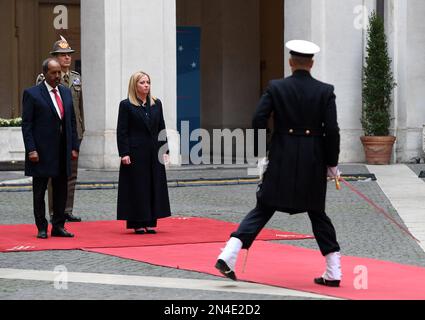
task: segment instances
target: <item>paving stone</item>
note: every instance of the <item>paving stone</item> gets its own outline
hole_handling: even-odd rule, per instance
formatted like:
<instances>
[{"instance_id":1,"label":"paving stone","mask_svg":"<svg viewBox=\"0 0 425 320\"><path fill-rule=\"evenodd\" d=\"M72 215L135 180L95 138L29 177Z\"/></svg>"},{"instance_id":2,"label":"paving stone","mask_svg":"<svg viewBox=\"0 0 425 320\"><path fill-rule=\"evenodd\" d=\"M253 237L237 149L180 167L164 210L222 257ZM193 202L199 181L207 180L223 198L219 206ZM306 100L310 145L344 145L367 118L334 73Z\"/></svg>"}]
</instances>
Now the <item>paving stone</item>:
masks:
<instances>
[{"instance_id":1,"label":"paving stone","mask_svg":"<svg viewBox=\"0 0 425 320\"><path fill-rule=\"evenodd\" d=\"M341 190L337 191L333 183L329 183L326 209L335 226L343 255L348 255L373 258L425 267L425 254L419 245L353 192L343 185ZM283 297L243 294L169 289L135 288L119 286L76 284L68 284L71 289L59 292L53 288L52 284L36 281L6 280L0 279L0 299L166 299L191 299L195 296L199 299L246 299L250 300L273 299L295 299L291 297ZM53 251L18 253L0 253L0 268L52 270L58 265L65 265L71 272L87 272L203 279L222 279L217 277L199 273L160 267L120 258L75 250L77 251ZM187 187L168 188L173 215L205 217L238 223L255 205L256 184L244 185ZM76 190L74 214L82 217L84 221L111 220L116 218L117 189L107 190ZM32 192L0 192L0 224L33 224L32 199ZM266 227L301 233L312 234L310 222L306 214L290 216L284 213L276 213ZM226 178L241 177L246 168L236 168L235 170L227 169L177 170L168 175L168 179ZM370 181L364 182L356 181L350 183L389 213L397 222L402 223L401 219L376 182ZM117 172L91 171L83 171L79 178L86 181L105 181L117 178ZM317 244L314 240L279 241L277 242L318 250ZM369 173L364 165L346 165L341 167L344 173ZM0 173L0 182L5 177L21 177L15 173L7 175ZM414 166L412 170L420 170L420 166Z\"/></svg>"}]
</instances>

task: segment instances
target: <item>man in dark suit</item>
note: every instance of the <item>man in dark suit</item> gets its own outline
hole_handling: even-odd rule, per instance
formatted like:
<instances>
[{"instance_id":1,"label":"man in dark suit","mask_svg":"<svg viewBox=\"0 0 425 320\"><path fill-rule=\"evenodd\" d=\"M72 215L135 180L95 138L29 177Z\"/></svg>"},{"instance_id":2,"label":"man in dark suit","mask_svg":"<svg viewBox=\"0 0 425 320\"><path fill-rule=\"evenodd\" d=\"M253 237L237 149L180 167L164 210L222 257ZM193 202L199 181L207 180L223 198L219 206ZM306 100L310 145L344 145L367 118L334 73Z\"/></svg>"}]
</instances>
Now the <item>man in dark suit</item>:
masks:
<instances>
[{"instance_id":1,"label":"man in dark suit","mask_svg":"<svg viewBox=\"0 0 425 320\"><path fill-rule=\"evenodd\" d=\"M58 61L61 66L61 84L71 90L73 99L73 104L76 121L76 127L79 146L81 144L85 129L84 114L82 94L82 83L81 76L78 72L71 70L72 55L75 51L70 46L64 37L60 36L61 40L56 41L50 54ZM78 159L71 162L71 174L68 178L68 193L65 211L65 217L68 222L81 222L81 218L73 215L74 198L77 181L78 169ZM48 207L50 218L51 220L53 213L53 205L51 180L49 180L48 187ZM36 83L37 85L45 79L43 72L37 76Z\"/></svg>"},{"instance_id":2,"label":"man in dark suit","mask_svg":"<svg viewBox=\"0 0 425 320\"><path fill-rule=\"evenodd\" d=\"M71 172L71 159L77 159L79 148L76 131L76 125L71 91L60 84L61 78L61 66L54 58L48 58L43 63L43 73L46 79L38 85L25 90L23 94L22 129L26 153L25 168L25 176L33 176L33 200L35 221L38 229L38 238L47 239L48 222L45 217L45 194L49 178L52 178L54 213L52 219L52 226L51 237L74 237L65 228L65 207L67 196L67 178Z\"/></svg>"},{"instance_id":3,"label":"man in dark suit","mask_svg":"<svg viewBox=\"0 0 425 320\"><path fill-rule=\"evenodd\" d=\"M340 248L336 238L336 233L331 221L325 212L327 177L339 179L338 163L340 139L335 100L334 87L314 79L310 73L313 63L313 56L321 50L313 43L301 40L294 40L287 43L291 56L289 61L293 74L288 78L271 81L265 93L261 98L253 120L253 128L266 130L269 117L274 113L274 131L269 150L269 163L257 192L257 206L242 221L237 231L233 233L222 253L218 257L216 268L227 277L237 280L234 270L239 249L248 249L258 234L277 210L291 214L307 212L312 224L312 229L321 252L326 258L326 271L321 277L313 279L316 284L338 287L342 276L340 261Z\"/></svg>"}]
</instances>

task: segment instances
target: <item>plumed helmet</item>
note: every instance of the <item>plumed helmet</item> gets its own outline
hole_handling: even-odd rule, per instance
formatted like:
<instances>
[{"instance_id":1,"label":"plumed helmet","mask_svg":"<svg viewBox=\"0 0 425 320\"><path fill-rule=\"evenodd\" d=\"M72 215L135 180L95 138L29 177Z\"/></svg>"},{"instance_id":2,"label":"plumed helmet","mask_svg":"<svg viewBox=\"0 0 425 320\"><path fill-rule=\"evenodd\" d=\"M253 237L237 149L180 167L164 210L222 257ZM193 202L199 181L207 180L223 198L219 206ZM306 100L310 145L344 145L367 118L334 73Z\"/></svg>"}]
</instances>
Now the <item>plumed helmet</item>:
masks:
<instances>
[{"instance_id":1,"label":"plumed helmet","mask_svg":"<svg viewBox=\"0 0 425 320\"><path fill-rule=\"evenodd\" d=\"M76 51L72 49L67 41L64 37L60 36L61 38L61 40L59 40L54 43L52 51L49 53L52 54L52 55L62 53L72 53Z\"/></svg>"}]
</instances>

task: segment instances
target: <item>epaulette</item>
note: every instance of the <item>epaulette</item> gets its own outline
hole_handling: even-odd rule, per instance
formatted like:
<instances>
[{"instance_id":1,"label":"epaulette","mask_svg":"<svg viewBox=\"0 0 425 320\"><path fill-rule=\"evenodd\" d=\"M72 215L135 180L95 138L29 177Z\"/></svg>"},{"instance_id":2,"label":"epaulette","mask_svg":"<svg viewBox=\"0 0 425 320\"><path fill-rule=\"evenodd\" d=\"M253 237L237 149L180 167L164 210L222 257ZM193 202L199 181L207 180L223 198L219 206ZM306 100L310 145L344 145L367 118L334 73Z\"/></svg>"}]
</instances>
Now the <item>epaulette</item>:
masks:
<instances>
[{"instance_id":1,"label":"epaulette","mask_svg":"<svg viewBox=\"0 0 425 320\"><path fill-rule=\"evenodd\" d=\"M41 82L45 80L45 77L43 73L42 73L38 75L36 79L36 85L40 84Z\"/></svg>"},{"instance_id":2,"label":"epaulette","mask_svg":"<svg viewBox=\"0 0 425 320\"><path fill-rule=\"evenodd\" d=\"M76 71L71 70L70 73L76 74L76 75L80 76L80 74Z\"/></svg>"}]
</instances>

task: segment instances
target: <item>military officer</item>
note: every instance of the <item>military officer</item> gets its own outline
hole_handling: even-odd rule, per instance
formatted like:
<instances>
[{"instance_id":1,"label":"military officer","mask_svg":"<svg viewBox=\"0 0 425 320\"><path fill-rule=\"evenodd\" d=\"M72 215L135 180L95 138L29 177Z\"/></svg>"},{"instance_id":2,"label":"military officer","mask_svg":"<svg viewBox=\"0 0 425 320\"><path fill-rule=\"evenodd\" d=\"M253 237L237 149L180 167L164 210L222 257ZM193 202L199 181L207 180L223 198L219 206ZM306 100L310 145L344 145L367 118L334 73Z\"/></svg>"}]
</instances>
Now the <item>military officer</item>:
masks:
<instances>
[{"instance_id":1,"label":"military officer","mask_svg":"<svg viewBox=\"0 0 425 320\"><path fill-rule=\"evenodd\" d=\"M313 66L313 56L321 50L312 42L301 40L292 40L285 45L290 51L289 63L292 71L292 76L286 78L271 81L260 101L253 119L253 128L266 130L269 117L274 113L274 131L269 150L269 163L262 182L257 192L257 206L243 220L236 231L232 233L230 238L216 262L216 268L227 277L236 280L235 267L238 254L241 249L248 249L256 237L276 211L292 214L307 212L311 222L314 235L322 254L326 259L326 270L323 275L314 279L314 283L321 285L339 287L342 275L340 261L340 249L333 224L325 212L327 177L339 178L338 164L340 139L335 100L334 87L313 78L310 72Z\"/></svg>"},{"instance_id":2,"label":"military officer","mask_svg":"<svg viewBox=\"0 0 425 320\"><path fill-rule=\"evenodd\" d=\"M71 70L72 57L71 54L75 52L70 46L64 37L60 36L62 38L53 44L53 50L49 53L57 60L61 66L61 84L67 87L71 90L76 121L78 140L79 144L81 144L85 130L83 105L82 96L82 85L81 76L78 72ZM72 161L71 166L71 175L68 179L68 193L65 212L66 220L70 222L80 222L82 219L73 215L73 210L75 190L77 178L78 166L78 159ZM48 192L49 198L49 212L51 218L53 214L53 207L51 182L49 182ZM44 80L44 74L39 74L35 83L38 84Z\"/></svg>"}]
</instances>

